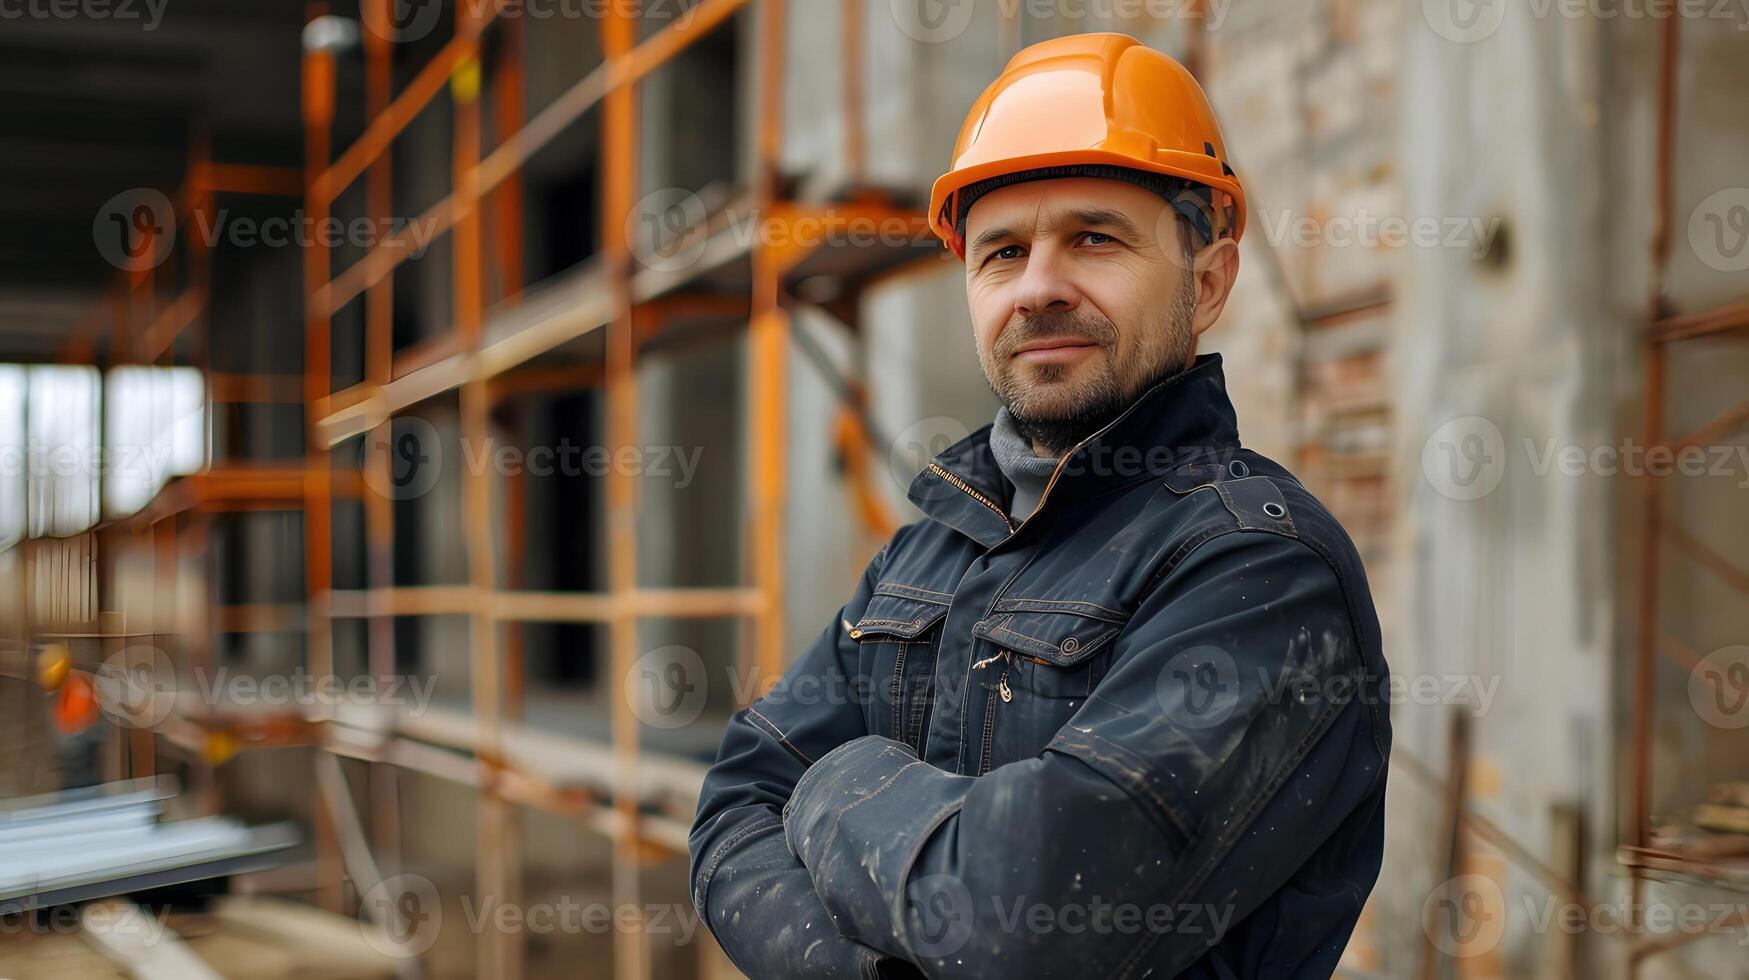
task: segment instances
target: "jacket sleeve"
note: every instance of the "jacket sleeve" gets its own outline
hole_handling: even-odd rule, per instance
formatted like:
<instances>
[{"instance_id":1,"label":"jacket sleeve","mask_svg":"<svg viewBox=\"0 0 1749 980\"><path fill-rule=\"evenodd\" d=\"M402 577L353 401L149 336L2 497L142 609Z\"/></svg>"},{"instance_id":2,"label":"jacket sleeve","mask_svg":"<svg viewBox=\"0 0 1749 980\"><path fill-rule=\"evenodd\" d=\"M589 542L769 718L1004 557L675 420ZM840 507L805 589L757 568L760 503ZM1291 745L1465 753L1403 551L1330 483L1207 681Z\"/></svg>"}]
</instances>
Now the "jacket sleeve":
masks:
<instances>
[{"instance_id":1,"label":"jacket sleeve","mask_svg":"<svg viewBox=\"0 0 1749 980\"><path fill-rule=\"evenodd\" d=\"M703 921L737 968L752 978L899 976L912 969L837 933L803 867L785 844L780 811L810 761L865 732L857 675L857 649L841 622L859 618L877 579L884 550L869 565L849 602L765 696L733 715L702 787L698 810L689 837L693 902Z\"/></svg>"},{"instance_id":2,"label":"jacket sleeve","mask_svg":"<svg viewBox=\"0 0 1749 980\"><path fill-rule=\"evenodd\" d=\"M1355 696L1365 673L1354 621L1334 566L1300 540L1265 532L1229 531L1204 542L1165 575L1117 638L1112 669L1041 754L974 777L949 773L918 760L905 744L870 735L850 741L814 763L800 782L785 812L786 836L842 934L916 963L931 977L999 977L1021 962L1036 976L1176 976L1280 887L1354 809L1372 801L1385 767L1374 718L1377 700ZM1329 902L1332 934L1345 939L1359 910L1359 900Z\"/></svg>"}]
</instances>

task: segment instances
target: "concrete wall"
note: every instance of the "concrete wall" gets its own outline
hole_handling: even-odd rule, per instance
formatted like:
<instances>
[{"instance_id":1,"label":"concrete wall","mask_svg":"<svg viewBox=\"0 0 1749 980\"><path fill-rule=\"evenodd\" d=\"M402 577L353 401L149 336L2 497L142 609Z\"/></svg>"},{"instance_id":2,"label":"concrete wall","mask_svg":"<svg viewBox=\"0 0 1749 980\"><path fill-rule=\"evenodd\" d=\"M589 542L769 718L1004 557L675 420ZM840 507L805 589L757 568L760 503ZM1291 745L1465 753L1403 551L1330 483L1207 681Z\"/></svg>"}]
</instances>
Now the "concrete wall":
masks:
<instances>
[{"instance_id":1,"label":"concrete wall","mask_svg":"<svg viewBox=\"0 0 1749 980\"><path fill-rule=\"evenodd\" d=\"M1607 917L1626 892L1616 861L1631 659L1635 483L1598 467L1571 477L1536 465L1549 446L1592 450L1639 437L1640 333L1648 307L1656 21L1509 5L1495 30L1467 39L1435 4L1322 0L1215 5L1204 76L1253 206L1236 296L1204 347L1225 353L1246 442L1297 470L1349 526L1367 557L1394 672L1424 688L1393 707L1397 739L1385 872L1348 960L1351 969L1384 977L1412 974L1425 942L1423 906L1454 891L1435 873L1440 786L1452 713L1472 718L1469 803L1545 864L1574 860L1593 915ZM995 404L976 369L956 265L882 290L867 300L862 355L877 418L897 447L948 441L988 421ZM884 4L870 5L869 174L921 194L944 166L965 109L1007 54L995 5L975 5L958 34L919 42ZM1708 213L1728 219L1749 129L1729 94L1743 90L1746 42L1738 23L1715 17L1684 23L1681 138L1668 291L1681 309L1698 310L1744 293L1749 282L1705 236ZM1471 836L1458 884L1477 887L1505 927L1502 939L1457 947L1463 976L1553 975L1562 931L1535 924L1553 901L1548 883ZM810 173L842 173L835 4L792 11L788 166ZM1703 723L1687 705L1686 672L1660 667L1657 807L1671 815L1697 801L1707 782L1743 772L1741 735ZM1665 625L1702 654L1744 637L1740 600L1715 575L1667 559ZM1740 399L1743 355L1717 344L1676 354L1670 428L1687 432ZM1671 505L1742 563L1742 487L1729 478L1682 485ZM824 440L810 409L829 409L829 392L801 382L792 393L795 485L823 473ZM1740 950L1728 938L1703 941L1649 962L1647 976L1729 976ZM823 577L792 593L791 646L811 637L849 583ZM1080 22L1023 25L1022 37L1121 28L1181 55L1181 22ZM791 538L820 553L842 501L827 492L796 501ZM1578 940L1582 976L1615 976L1626 962L1621 939L1594 933ZM1484 438L1486 493L1450 467L1472 435ZM1691 905L1722 901L1719 892L1654 888L1654 900ZM904 473L888 489L902 502Z\"/></svg>"}]
</instances>

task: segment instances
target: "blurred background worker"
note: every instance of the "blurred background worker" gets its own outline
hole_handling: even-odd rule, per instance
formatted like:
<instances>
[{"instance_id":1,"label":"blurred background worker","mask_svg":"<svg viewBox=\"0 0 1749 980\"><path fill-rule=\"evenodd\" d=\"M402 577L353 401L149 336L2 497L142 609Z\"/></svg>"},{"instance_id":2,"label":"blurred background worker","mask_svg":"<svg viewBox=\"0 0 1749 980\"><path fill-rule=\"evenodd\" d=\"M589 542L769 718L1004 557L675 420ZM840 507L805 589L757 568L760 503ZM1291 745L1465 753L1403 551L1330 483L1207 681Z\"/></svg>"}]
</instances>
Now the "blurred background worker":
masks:
<instances>
[{"instance_id":1,"label":"blurred background worker","mask_svg":"<svg viewBox=\"0 0 1749 980\"><path fill-rule=\"evenodd\" d=\"M1246 208L1210 106L1181 64L1121 33L1055 38L1021 50L973 106L929 209L944 240L966 262L966 294L984 375L1003 403L994 422L936 455L909 491L927 520L899 529L822 635L770 691L734 718L704 788L691 841L698 912L737 965L752 976L867 976L871 971L949 977L1332 975L1380 868L1389 726L1378 625L1358 553L1329 512L1277 463L1241 447L1219 355L1195 355L1234 287ZM840 677L872 703L799 697ZM1034 908L1086 928L1041 929Z\"/></svg>"},{"instance_id":2,"label":"blurred background worker","mask_svg":"<svg viewBox=\"0 0 1749 980\"><path fill-rule=\"evenodd\" d=\"M1749 863L1749 392L1749 121L1745 3L1514 3L1461 0L615 0L62 0L0 4L0 976L142 974L172 956L177 975L711 978L809 946L718 914L734 890L691 851L766 847L792 901L839 913L816 952L931 971L954 941L975 972L1006 924L1051 951L1114 892L1076 893L1065 842L1006 824L968 833L1015 771L1128 784L1082 821L1154 853L1192 893L1148 906L1189 930L1188 905L1235 909L1204 961L1244 974L1288 959L1346 977L1731 977L1739 970ZM1340 590L1377 613L1379 644L1356 614L1321 678L1390 667L1370 752L1385 773L1381 855L1368 788L1312 787L1368 753L1350 714L1311 724L1296 776L1317 815L1286 822L1295 851L1258 869L1216 829L1266 818L1202 803L1254 799L1239 787L1157 785L1175 754L1287 764L1236 717L1297 732L1309 703L1225 681L1212 639L1159 670L1152 697L1231 716L1133 760L1168 729L1110 727L1170 713L1089 694L1149 688L1121 674L1155 609L1140 601L1239 543L1344 553L1336 525L1354 548ZM789 742L811 760L873 732L922 761L902 771L974 790L952 815L957 851L920 825L947 796L891 790L852 811L788 749L755 784L773 806L798 782L790 824L697 819L724 802L712 765L762 764L744 709L787 697L786 711L854 705L860 734ZM838 866L890 850L808 832L823 814L875 815L887 801L920 849L890 936ZM1199 88L1123 54L1058 89L1040 63L1007 79L1019 115L979 98L1023 50L1119 34L1180 64ZM1271 569L1218 597L1257 613L1205 622L1201 634L1282 615L1330 583ZM1242 470L1151 477L1147 500L1115 474L1239 439ZM964 579L988 601L893 562L925 529L966 549ZM1095 197L1157 248L1131 253L1120 228L1088 228L1072 248L1037 217ZM1204 508L1237 527L1170 558L1147 515ZM1113 924L1102 947L1177 970L1182 949ZM984 932L987 898L1027 873L1048 885ZM859 658L844 671L785 673L828 639ZM1195 432L1131 433L1135 418L1204 421ZM1045 749L1083 711L1085 744ZM1104 840L1076 872L1113 876ZM1155 97L1088 108L1137 81ZM1343 730L1354 736L1340 766L1317 762ZM1211 902L1222 869L1248 876Z\"/></svg>"}]
</instances>

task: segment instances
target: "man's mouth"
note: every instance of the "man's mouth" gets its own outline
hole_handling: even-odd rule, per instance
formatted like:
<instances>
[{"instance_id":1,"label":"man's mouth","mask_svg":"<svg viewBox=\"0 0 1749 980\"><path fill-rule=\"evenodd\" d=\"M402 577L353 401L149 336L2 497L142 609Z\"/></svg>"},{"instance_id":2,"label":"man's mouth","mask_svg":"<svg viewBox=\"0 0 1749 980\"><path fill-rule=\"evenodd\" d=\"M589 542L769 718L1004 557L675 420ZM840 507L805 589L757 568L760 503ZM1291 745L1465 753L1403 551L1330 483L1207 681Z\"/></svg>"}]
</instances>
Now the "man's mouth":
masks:
<instances>
[{"instance_id":1,"label":"man's mouth","mask_svg":"<svg viewBox=\"0 0 1749 980\"><path fill-rule=\"evenodd\" d=\"M1056 337L1029 342L1014 353L1013 358L1030 363L1065 363L1078 360L1098 349L1098 344L1082 337Z\"/></svg>"}]
</instances>

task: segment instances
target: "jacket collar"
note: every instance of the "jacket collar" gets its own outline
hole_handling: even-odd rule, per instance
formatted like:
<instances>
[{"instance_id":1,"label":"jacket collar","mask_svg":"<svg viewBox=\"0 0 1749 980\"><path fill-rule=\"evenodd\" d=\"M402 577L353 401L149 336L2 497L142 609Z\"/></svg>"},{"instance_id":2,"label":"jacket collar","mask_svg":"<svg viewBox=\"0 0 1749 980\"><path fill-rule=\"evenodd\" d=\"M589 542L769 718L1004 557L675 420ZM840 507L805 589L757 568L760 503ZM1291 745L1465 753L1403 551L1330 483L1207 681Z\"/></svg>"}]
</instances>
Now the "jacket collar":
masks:
<instances>
[{"instance_id":1,"label":"jacket collar","mask_svg":"<svg viewBox=\"0 0 1749 980\"><path fill-rule=\"evenodd\" d=\"M1189 368L1158 382L1140 394L1118 417L1077 445L1062 460L1028 526L1047 510L1059 510L1065 503L1160 475L1211 456L1230 456L1239 446L1236 416L1225 386L1220 354L1200 354ZM937 455L913 480L907 497L929 517L963 532L989 549L1016 531L1006 514L1011 489L996 464L989 442L991 426L987 424Z\"/></svg>"}]
</instances>

